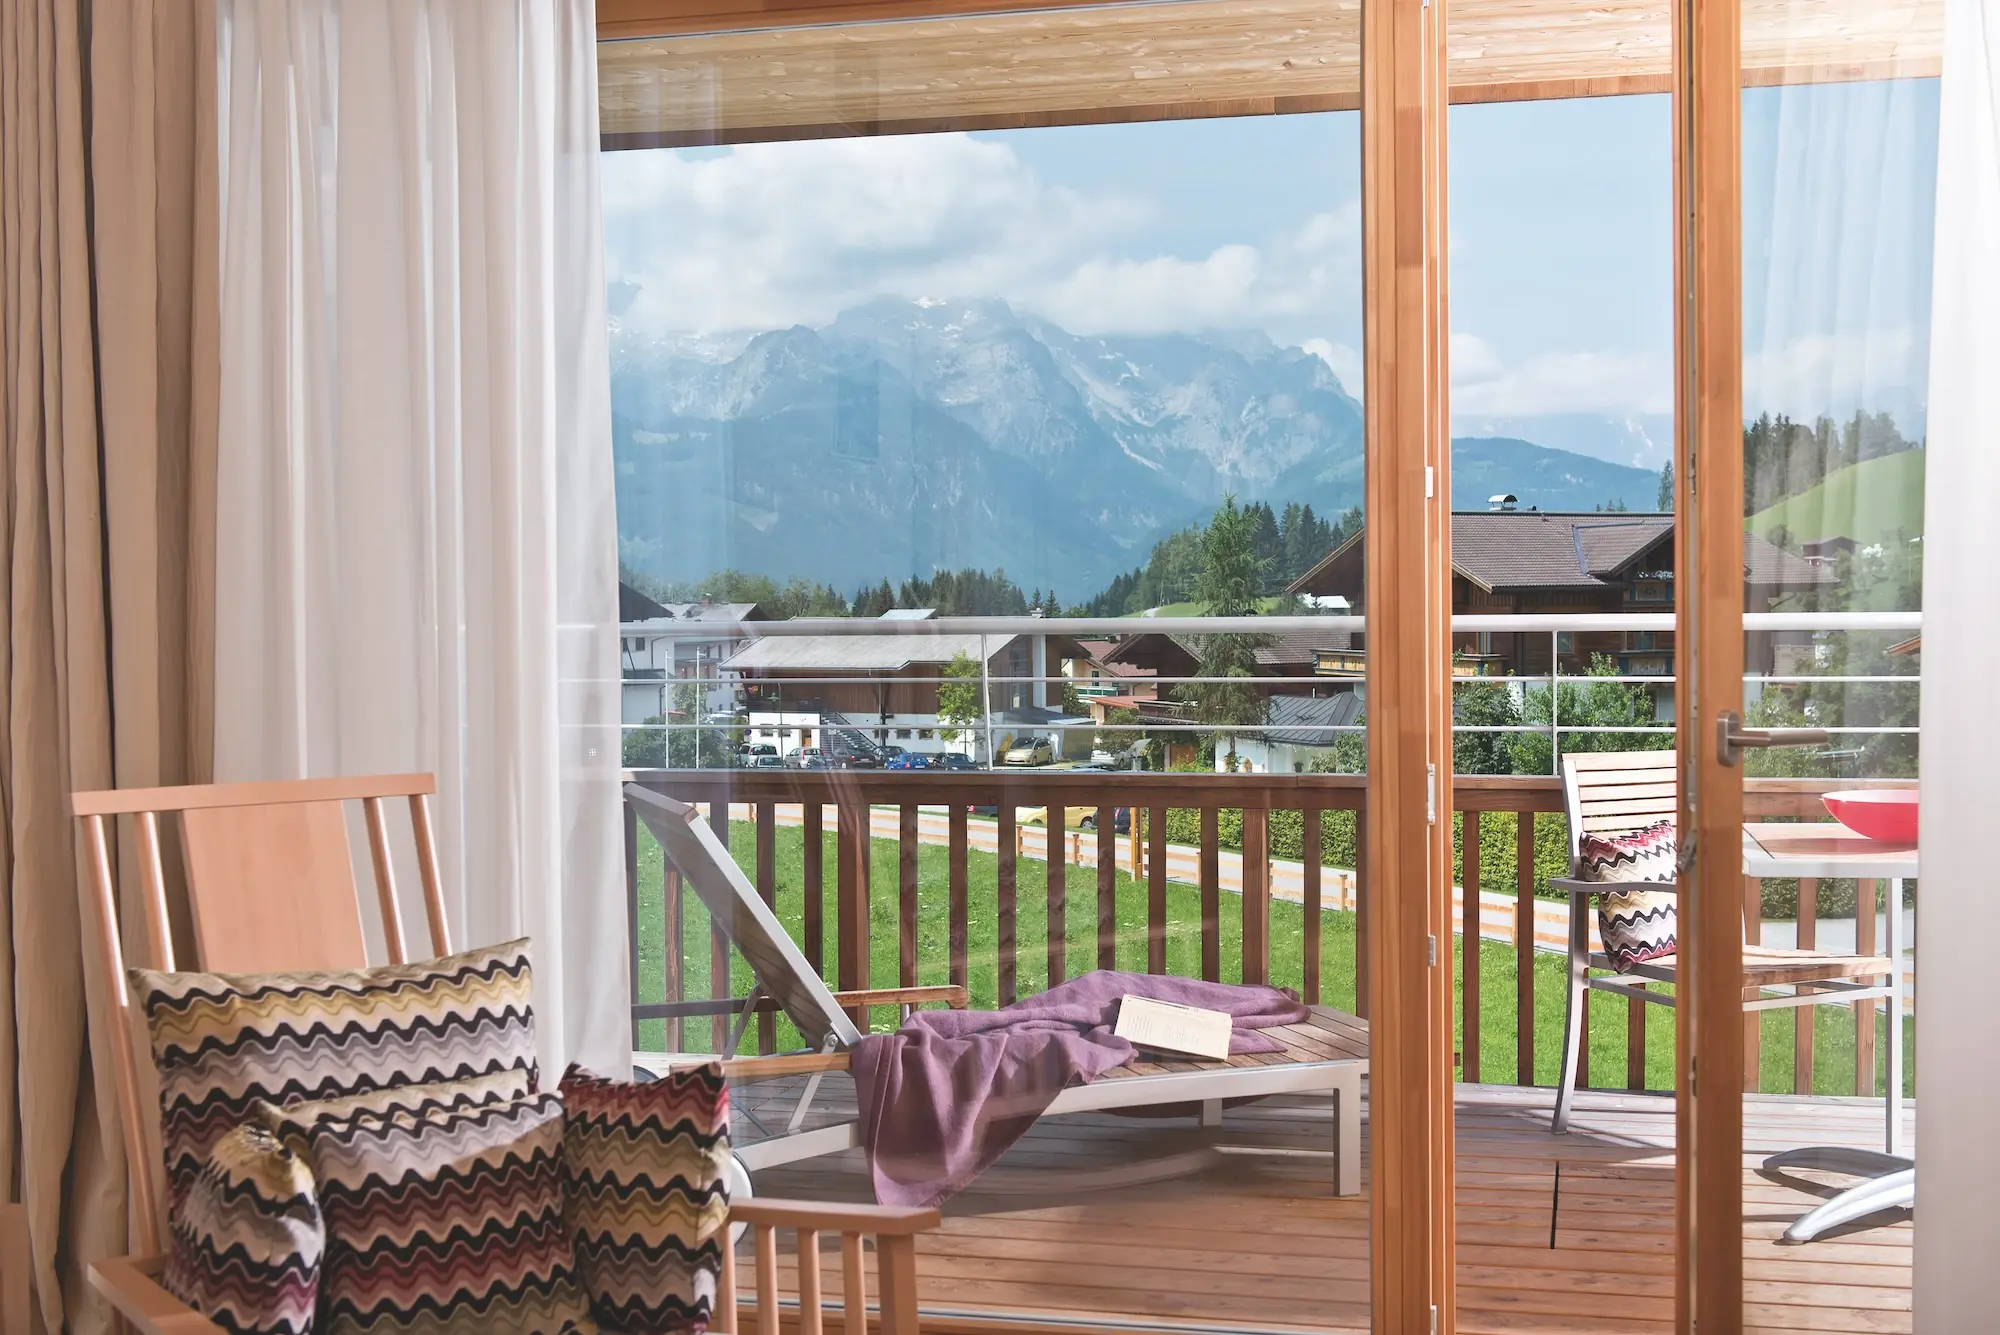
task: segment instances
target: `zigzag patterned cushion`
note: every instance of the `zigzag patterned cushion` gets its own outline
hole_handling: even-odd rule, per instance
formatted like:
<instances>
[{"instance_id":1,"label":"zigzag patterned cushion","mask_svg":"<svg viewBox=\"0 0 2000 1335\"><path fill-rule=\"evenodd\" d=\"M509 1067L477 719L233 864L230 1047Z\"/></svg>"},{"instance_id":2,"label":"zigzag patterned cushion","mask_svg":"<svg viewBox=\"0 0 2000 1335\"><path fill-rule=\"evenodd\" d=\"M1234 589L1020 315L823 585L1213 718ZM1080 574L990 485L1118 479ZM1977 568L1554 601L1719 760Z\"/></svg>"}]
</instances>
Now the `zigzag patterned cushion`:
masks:
<instances>
[{"instance_id":1,"label":"zigzag patterned cushion","mask_svg":"<svg viewBox=\"0 0 2000 1335\"><path fill-rule=\"evenodd\" d=\"M243 1126L218 1141L185 1195L171 1228L171 1248L161 1282L168 1291L224 1329L239 1335L305 1335L311 1329L325 1244L325 1230L311 1175L303 1161L260 1127Z\"/></svg>"},{"instance_id":2,"label":"zigzag patterned cushion","mask_svg":"<svg viewBox=\"0 0 2000 1335\"><path fill-rule=\"evenodd\" d=\"M1599 899L1599 930L1606 952L1619 972L1628 972L1635 965L1675 954L1677 947L1676 895L1663 892L1631 891L1607 893ZM1677 841L1674 823L1663 821L1630 833L1615 835L1584 834L1578 842L1578 879L1599 883L1670 883L1676 881Z\"/></svg>"},{"instance_id":3,"label":"zigzag patterned cushion","mask_svg":"<svg viewBox=\"0 0 2000 1335\"><path fill-rule=\"evenodd\" d=\"M163 1144L168 1172L170 1208L178 1204L217 1140L250 1119L259 1099L279 1104L338 1097L510 1070L524 1072L532 1089L535 1081L530 946L525 939L427 962L372 970L239 975L131 970L129 983L145 1007L161 1092Z\"/></svg>"},{"instance_id":4,"label":"zigzag patterned cushion","mask_svg":"<svg viewBox=\"0 0 2000 1335\"><path fill-rule=\"evenodd\" d=\"M418 1115L508 1101L534 1092L529 1069L511 1068L491 1074L426 1084L398 1086L345 1097L296 1103L282 1106L260 1100L253 1111L259 1125L283 1138L285 1146L301 1156L307 1154L309 1129L316 1124L404 1112Z\"/></svg>"},{"instance_id":5,"label":"zigzag patterned cushion","mask_svg":"<svg viewBox=\"0 0 2000 1335\"><path fill-rule=\"evenodd\" d=\"M649 1334L705 1331L710 1320L727 1232L728 1200L725 1177L730 1156L728 1091L720 1065L711 1063L675 1069L656 1082L612 1082L571 1066L559 1084L565 1106L566 1213L594 1311L606 1325Z\"/></svg>"},{"instance_id":6,"label":"zigzag patterned cushion","mask_svg":"<svg viewBox=\"0 0 2000 1335\"><path fill-rule=\"evenodd\" d=\"M327 1252L321 1285L320 1328L327 1335L594 1335L597 1328L576 1272L571 1238L563 1218L563 1105L558 1095L544 1092L498 1103L301 1124L326 1219Z\"/></svg>"}]
</instances>

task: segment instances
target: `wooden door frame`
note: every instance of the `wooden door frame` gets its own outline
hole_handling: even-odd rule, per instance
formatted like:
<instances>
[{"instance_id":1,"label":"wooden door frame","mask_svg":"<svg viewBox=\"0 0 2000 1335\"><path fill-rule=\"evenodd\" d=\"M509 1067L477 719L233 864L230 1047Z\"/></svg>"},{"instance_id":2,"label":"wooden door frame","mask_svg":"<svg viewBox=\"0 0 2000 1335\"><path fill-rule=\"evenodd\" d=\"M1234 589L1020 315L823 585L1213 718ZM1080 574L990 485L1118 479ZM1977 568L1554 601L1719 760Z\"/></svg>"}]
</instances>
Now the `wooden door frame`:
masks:
<instances>
[{"instance_id":1,"label":"wooden door frame","mask_svg":"<svg viewBox=\"0 0 2000 1335\"><path fill-rule=\"evenodd\" d=\"M1451 899L1450 481L1446 279L1446 0L1366 0L1362 15L1361 80L1368 607L1397 610L1370 634L1367 838L1374 909L1367 945L1371 1039L1371 1302L1373 1330L1401 1335L1447 1335L1455 1328L1454 1083ZM598 0L599 40L667 32L971 14L1061 6L1064 0Z\"/></svg>"},{"instance_id":2,"label":"wooden door frame","mask_svg":"<svg viewBox=\"0 0 2000 1335\"><path fill-rule=\"evenodd\" d=\"M1376 1332L1449 1332L1455 1328L1453 1027L1451 903L1450 457L1447 358L1445 0L1369 0L1362 15L1362 136L1365 369L1366 606L1373 614L1367 653L1370 1046L1371 1050L1371 1265L1373 1328Z\"/></svg>"},{"instance_id":3,"label":"wooden door frame","mask_svg":"<svg viewBox=\"0 0 2000 1335\"><path fill-rule=\"evenodd\" d=\"M1677 1017L1676 1328L1683 1335L1727 1335L1742 1329L1744 1013L1742 1007L1741 769L1721 764L1716 728L1719 715L1743 705L1742 247L1740 7L1732 3L1674 0L1673 123L1675 233L1676 513L1676 662L1681 843L1679 967L1681 980Z\"/></svg>"}]
</instances>

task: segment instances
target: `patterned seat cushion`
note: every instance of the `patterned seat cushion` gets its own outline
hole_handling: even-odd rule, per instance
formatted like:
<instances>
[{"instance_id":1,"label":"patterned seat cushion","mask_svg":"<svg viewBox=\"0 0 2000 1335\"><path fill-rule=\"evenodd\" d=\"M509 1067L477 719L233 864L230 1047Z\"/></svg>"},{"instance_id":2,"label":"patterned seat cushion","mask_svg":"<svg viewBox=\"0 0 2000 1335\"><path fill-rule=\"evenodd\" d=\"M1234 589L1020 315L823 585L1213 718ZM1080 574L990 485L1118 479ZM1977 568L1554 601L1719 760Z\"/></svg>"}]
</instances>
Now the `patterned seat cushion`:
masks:
<instances>
[{"instance_id":1,"label":"patterned seat cushion","mask_svg":"<svg viewBox=\"0 0 2000 1335\"><path fill-rule=\"evenodd\" d=\"M168 1172L170 1208L181 1200L217 1140L249 1119L258 1099L283 1104L508 1071L522 1071L534 1088L534 1044L529 943L522 940L417 964L348 972L305 972L239 976L132 970L129 982L145 1009L161 1092L163 1144Z\"/></svg>"},{"instance_id":2,"label":"patterned seat cushion","mask_svg":"<svg viewBox=\"0 0 2000 1335\"><path fill-rule=\"evenodd\" d=\"M288 1123L283 1137L302 1134L326 1219L327 1245L317 1329L328 1335L563 1335L586 1335L597 1330L576 1271L573 1247L563 1216L563 1109L559 1095L541 1092L499 1102Z\"/></svg>"},{"instance_id":3,"label":"patterned seat cushion","mask_svg":"<svg viewBox=\"0 0 2000 1335\"><path fill-rule=\"evenodd\" d=\"M582 1274L598 1319L624 1330L649 1333L705 1331L710 1319L728 1226L727 1168L730 1156L728 1091L720 1065L711 1063L676 1069L653 1083L607 1081L572 1065L559 1085L565 1103L566 1210Z\"/></svg>"},{"instance_id":4,"label":"patterned seat cushion","mask_svg":"<svg viewBox=\"0 0 2000 1335\"><path fill-rule=\"evenodd\" d=\"M383 1117L399 1112L420 1114L508 1101L534 1092L528 1069L511 1068L485 1075L456 1080L393 1087L350 1096L282 1105L260 1100L253 1109L256 1122L275 1135L284 1137L285 1146L301 1156L307 1154L309 1128L321 1122L343 1121L365 1116Z\"/></svg>"},{"instance_id":5,"label":"patterned seat cushion","mask_svg":"<svg viewBox=\"0 0 2000 1335\"><path fill-rule=\"evenodd\" d=\"M188 1190L171 1225L170 1252L162 1277L163 1287L216 1324L237 1335L306 1335L312 1324L325 1244L325 1231L313 1180L305 1162L261 1127L246 1125L226 1134L216 1143Z\"/></svg>"},{"instance_id":6,"label":"patterned seat cushion","mask_svg":"<svg viewBox=\"0 0 2000 1335\"><path fill-rule=\"evenodd\" d=\"M1676 895L1666 892L1636 890L1603 894L1599 900L1599 930L1606 952L1619 972L1628 972L1635 965L1677 953ZM1665 820L1636 831L1614 835L1584 834L1578 842L1578 879L1598 883L1671 883L1676 880L1677 844L1674 823Z\"/></svg>"}]
</instances>

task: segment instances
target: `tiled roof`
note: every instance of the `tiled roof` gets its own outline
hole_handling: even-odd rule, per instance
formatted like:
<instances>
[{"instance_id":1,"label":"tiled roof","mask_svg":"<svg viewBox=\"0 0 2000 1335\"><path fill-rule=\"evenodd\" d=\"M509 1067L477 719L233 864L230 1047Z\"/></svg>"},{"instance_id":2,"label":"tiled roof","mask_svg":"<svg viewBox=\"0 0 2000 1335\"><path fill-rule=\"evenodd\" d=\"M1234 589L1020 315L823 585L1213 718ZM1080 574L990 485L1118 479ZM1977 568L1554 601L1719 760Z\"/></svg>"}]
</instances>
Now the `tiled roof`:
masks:
<instances>
[{"instance_id":1,"label":"tiled roof","mask_svg":"<svg viewBox=\"0 0 2000 1335\"><path fill-rule=\"evenodd\" d=\"M1487 590L1497 592L1601 587L1608 582L1622 583L1640 570L1671 568L1672 514L1512 512L1458 512L1451 516L1454 572ZM1832 582L1834 573L1747 532L1744 537L1745 579L1750 584L1786 587L1809 586ZM1361 537L1358 532L1292 584L1292 591L1310 591L1335 559L1346 554Z\"/></svg>"},{"instance_id":2,"label":"tiled roof","mask_svg":"<svg viewBox=\"0 0 2000 1335\"><path fill-rule=\"evenodd\" d=\"M619 584L619 616L621 622L630 622L666 615L665 607L622 580Z\"/></svg>"},{"instance_id":3,"label":"tiled roof","mask_svg":"<svg viewBox=\"0 0 2000 1335\"><path fill-rule=\"evenodd\" d=\"M1269 699L1269 711L1262 737L1270 743L1313 746L1331 746L1342 734L1337 728L1358 723L1363 713L1362 697L1351 691L1343 691L1325 696L1272 695Z\"/></svg>"},{"instance_id":4,"label":"tiled roof","mask_svg":"<svg viewBox=\"0 0 2000 1335\"><path fill-rule=\"evenodd\" d=\"M1539 512L1478 512L1452 515L1452 562L1459 573L1490 590L1573 588L1595 588L1655 543L1670 542L1674 521L1670 515L1634 517L1554 514ZM1672 563L1670 549L1661 565Z\"/></svg>"},{"instance_id":5,"label":"tiled roof","mask_svg":"<svg viewBox=\"0 0 2000 1335\"><path fill-rule=\"evenodd\" d=\"M1352 632L1341 629L1329 629L1324 631L1289 632L1268 637L1271 642L1254 650L1258 664L1265 666L1316 666L1318 652L1352 649Z\"/></svg>"},{"instance_id":6,"label":"tiled roof","mask_svg":"<svg viewBox=\"0 0 2000 1335\"><path fill-rule=\"evenodd\" d=\"M976 634L952 635L831 634L763 638L747 644L722 666L730 670L809 670L864 671L897 670L912 664L945 664L962 653L978 661L983 637ZM998 653L1018 637L993 634L984 638L988 654Z\"/></svg>"},{"instance_id":7,"label":"tiled roof","mask_svg":"<svg viewBox=\"0 0 2000 1335\"><path fill-rule=\"evenodd\" d=\"M1746 582L1755 585L1794 586L1834 583L1839 576L1829 564L1806 561L1803 557L1778 547L1753 533L1746 532L1744 538Z\"/></svg>"}]
</instances>

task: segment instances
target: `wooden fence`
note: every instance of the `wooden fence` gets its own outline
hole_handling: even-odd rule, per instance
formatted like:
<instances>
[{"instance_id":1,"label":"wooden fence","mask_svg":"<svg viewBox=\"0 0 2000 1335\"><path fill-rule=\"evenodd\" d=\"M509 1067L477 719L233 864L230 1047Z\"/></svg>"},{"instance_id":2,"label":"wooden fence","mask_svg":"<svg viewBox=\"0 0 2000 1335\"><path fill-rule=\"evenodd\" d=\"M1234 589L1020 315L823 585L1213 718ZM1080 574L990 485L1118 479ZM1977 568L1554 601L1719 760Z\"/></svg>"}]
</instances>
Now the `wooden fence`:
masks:
<instances>
[{"instance_id":1,"label":"wooden fence","mask_svg":"<svg viewBox=\"0 0 2000 1335\"><path fill-rule=\"evenodd\" d=\"M897 988L918 986L920 808L944 808L947 822L947 981L970 984L970 808L996 808L995 967L999 1005L1018 999L1022 975L1017 923L1023 894L1042 894L1047 908L1046 977L1051 984L1065 978L1072 930L1094 934L1097 968L1118 967L1118 835L1112 813L1131 808L1145 898L1145 968L1168 971L1168 810L1198 811L1199 975L1223 979L1223 914L1241 913L1239 976L1245 982L1270 981L1271 939L1270 813L1297 810L1302 830L1302 992L1308 1003L1320 1002L1327 871L1321 863L1324 812L1357 812L1351 902L1355 912L1355 1013L1367 1017L1367 942L1371 898L1364 824L1366 780L1358 776L1040 771L638 771L636 782L704 807L726 845L731 804L749 811L754 833L751 875L765 902L776 904L779 807L802 808L802 952L818 969L833 935L836 991L871 990L873 809L897 811ZM1470 890L1482 884L1480 833L1489 821L1515 824L1515 1081L1532 1085L1537 1061L1535 970L1518 959L1523 944L1535 941L1535 818L1563 810L1560 780L1549 777L1457 776L1452 808L1463 816L1461 882ZM742 1001L730 998L731 948L719 931L709 928L711 997L687 996L680 878L664 866L659 918L641 923L639 827L629 803L624 818L634 1022L666 1021L670 1048L685 1047L688 1019L737 1014ZM1095 841L1095 923L1071 923L1068 911L1069 861L1058 844L1055 857L1023 859L1017 821L1021 808L1042 808L1047 831L1065 831L1068 811L1094 811L1096 828L1070 836ZM1824 780L1746 780L1747 819L1820 818ZM1468 894L1461 960L1463 1034L1483 1032L1477 895ZM1623 1087L1646 1088L1646 1006L1587 992L1585 1008L1623 1005L1627 1012ZM1220 814L1242 812L1240 896L1222 893ZM1874 1091L1874 1001L1856 1002L1856 1093ZM1796 1010L1796 1092L1812 1093L1815 1007ZM648 932L658 935L664 958L662 995L640 996L640 946ZM1817 886L1808 880L1799 887L1798 941L1811 947L1817 919ZM824 849L827 807L836 810L833 913L826 912ZM775 1050L776 1005L763 1001L755 1029L759 1052ZM1464 1043L1459 1078L1481 1081L1480 1042ZM1758 1071L1757 1024L1746 1025L1748 1071ZM1041 888L1023 884L1022 861L1041 861ZM1874 917L1857 921L1860 949L1873 949ZM1762 898L1746 893L1745 919L1755 925ZM1581 1084L1593 1083L1586 1044Z\"/></svg>"}]
</instances>

